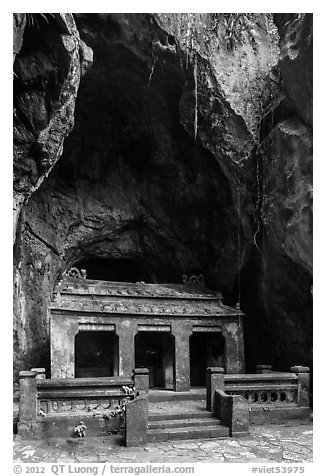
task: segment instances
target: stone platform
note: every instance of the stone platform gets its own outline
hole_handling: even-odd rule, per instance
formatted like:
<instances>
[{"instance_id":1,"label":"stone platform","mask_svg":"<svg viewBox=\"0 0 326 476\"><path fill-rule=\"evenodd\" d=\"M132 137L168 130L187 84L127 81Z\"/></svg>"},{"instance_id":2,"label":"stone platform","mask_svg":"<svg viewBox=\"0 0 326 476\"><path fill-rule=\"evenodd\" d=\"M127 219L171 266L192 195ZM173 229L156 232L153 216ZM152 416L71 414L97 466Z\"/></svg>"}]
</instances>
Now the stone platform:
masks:
<instances>
[{"instance_id":1,"label":"stone platform","mask_svg":"<svg viewBox=\"0 0 326 476\"><path fill-rule=\"evenodd\" d=\"M184 400L175 399L174 401L155 401L149 402L148 423L148 441L151 442L193 439L195 440L226 437L230 436L230 429L219 420L214 417L212 413L206 410L206 401L197 399L184 401Z\"/></svg>"},{"instance_id":2,"label":"stone platform","mask_svg":"<svg viewBox=\"0 0 326 476\"><path fill-rule=\"evenodd\" d=\"M297 463L312 462L313 456L312 452L313 438L312 423L294 423L290 425L266 425L252 426L248 435L238 438L225 438L205 440L186 440L174 442L158 442L148 444L144 447L134 448L126 448L122 446L122 438L117 436L98 438L87 437L82 439L57 439L33 441L22 440L16 435L14 441L14 462L35 463L65 463L88 463L92 462L127 463L223 463L243 462L248 463Z\"/></svg>"}]
</instances>

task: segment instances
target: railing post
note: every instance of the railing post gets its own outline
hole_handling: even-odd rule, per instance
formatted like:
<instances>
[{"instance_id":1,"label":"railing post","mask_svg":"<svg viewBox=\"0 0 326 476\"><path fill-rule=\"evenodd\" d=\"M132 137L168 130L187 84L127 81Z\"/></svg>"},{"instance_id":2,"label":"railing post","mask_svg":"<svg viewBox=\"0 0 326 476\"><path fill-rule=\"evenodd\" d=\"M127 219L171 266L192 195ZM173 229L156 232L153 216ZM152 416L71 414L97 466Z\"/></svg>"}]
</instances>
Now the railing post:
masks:
<instances>
[{"instance_id":1,"label":"railing post","mask_svg":"<svg viewBox=\"0 0 326 476\"><path fill-rule=\"evenodd\" d=\"M261 374L272 373L272 365L256 365L256 368L255 373L257 374Z\"/></svg>"},{"instance_id":2,"label":"railing post","mask_svg":"<svg viewBox=\"0 0 326 476\"><path fill-rule=\"evenodd\" d=\"M148 412L148 405L147 394L145 391L141 391L139 395L133 400L126 405L125 422L125 446L129 447L132 446L141 446L147 443Z\"/></svg>"},{"instance_id":3,"label":"railing post","mask_svg":"<svg viewBox=\"0 0 326 476\"><path fill-rule=\"evenodd\" d=\"M222 423L229 427L230 431L230 436L240 436L249 432L249 402L243 397L239 395L227 395L224 391L216 390L215 393L215 402L214 415L222 421Z\"/></svg>"},{"instance_id":4,"label":"railing post","mask_svg":"<svg viewBox=\"0 0 326 476\"><path fill-rule=\"evenodd\" d=\"M33 368L32 367L31 372L34 372L36 380L37 379L44 379L46 378L45 373L45 369L43 368Z\"/></svg>"},{"instance_id":5,"label":"railing post","mask_svg":"<svg viewBox=\"0 0 326 476\"><path fill-rule=\"evenodd\" d=\"M239 395L231 395L231 423L230 428L231 436L233 437L248 433L249 429L249 402L243 397Z\"/></svg>"},{"instance_id":6,"label":"railing post","mask_svg":"<svg viewBox=\"0 0 326 476\"><path fill-rule=\"evenodd\" d=\"M36 421L37 413L37 388L36 373L31 371L21 371L19 374L20 393L19 408L19 422L31 422Z\"/></svg>"},{"instance_id":7,"label":"railing post","mask_svg":"<svg viewBox=\"0 0 326 476\"><path fill-rule=\"evenodd\" d=\"M139 392L144 391L148 394L149 388L149 369L145 368L137 368L133 370L133 375L135 390Z\"/></svg>"},{"instance_id":8,"label":"railing post","mask_svg":"<svg viewBox=\"0 0 326 476\"><path fill-rule=\"evenodd\" d=\"M310 369L309 367L299 366L293 366L295 367L291 367L291 372L296 373L298 377L298 392L297 403L299 407L309 407L309 384L310 374L309 376Z\"/></svg>"},{"instance_id":9,"label":"railing post","mask_svg":"<svg viewBox=\"0 0 326 476\"><path fill-rule=\"evenodd\" d=\"M209 411L214 411L214 400L215 390L220 390L224 391L225 386L224 379L224 368L220 367L208 367L206 371L206 409Z\"/></svg>"}]
</instances>

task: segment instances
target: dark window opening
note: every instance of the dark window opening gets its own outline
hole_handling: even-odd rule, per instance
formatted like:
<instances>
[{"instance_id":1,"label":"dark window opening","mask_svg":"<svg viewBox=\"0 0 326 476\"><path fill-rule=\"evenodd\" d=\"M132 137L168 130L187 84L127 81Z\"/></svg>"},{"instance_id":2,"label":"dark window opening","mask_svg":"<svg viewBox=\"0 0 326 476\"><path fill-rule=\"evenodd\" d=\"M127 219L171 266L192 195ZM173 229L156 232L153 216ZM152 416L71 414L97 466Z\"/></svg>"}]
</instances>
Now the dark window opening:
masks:
<instances>
[{"instance_id":1,"label":"dark window opening","mask_svg":"<svg viewBox=\"0 0 326 476\"><path fill-rule=\"evenodd\" d=\"M143 264L137 261L128 259L116 259L95 258L91 259L84 259L73 265L79 269L85 269L87 274L87 279L110 281L127 282L138 282L142 281L147 282L151 281L147 272Z\"/></svg>"},{"instance_id":2,"label":"dark window opening","mask_svg":"<svg viewBox=\"0 0 326 476\"><path fill-rule=\"evenodd\" d=\"M173 46L174 44L175 46L175 39L173 35L168 35L168 41L169 45Z\"/></svg>"},{"instance_id":3,"label":"dark window opening","mask_svg":"<svg viewBox=\"0 0 326 476\"><path fill-rule=\"evenodd\" d=\"M86 377L105 377L117 375L118 338L114 332L100 331L80 331L75 338L75 378Z\"/></svg>"},{"instance_id":4,"label":"dark window opening","mask_svg":"<svg viewBox=\"0 0 326 476\"><path fill-rule=\"evenodd\" d=\"M206 371L207 367L225 367L224 358L224 354L225 340L221 333L217 332L196 332L190 338L190 380L191 386L206 386Z\"/></svg>"},{"instance_id":5,"label":"dark window opening","mask_svg":"<svg viewBox=\"0 0 326 476\"><path fill-rule=\"evenodd\" d=\"M271 394L271 401L273 402L277 401L277 393L273 392Z\"/></svg>"}]
</instances>

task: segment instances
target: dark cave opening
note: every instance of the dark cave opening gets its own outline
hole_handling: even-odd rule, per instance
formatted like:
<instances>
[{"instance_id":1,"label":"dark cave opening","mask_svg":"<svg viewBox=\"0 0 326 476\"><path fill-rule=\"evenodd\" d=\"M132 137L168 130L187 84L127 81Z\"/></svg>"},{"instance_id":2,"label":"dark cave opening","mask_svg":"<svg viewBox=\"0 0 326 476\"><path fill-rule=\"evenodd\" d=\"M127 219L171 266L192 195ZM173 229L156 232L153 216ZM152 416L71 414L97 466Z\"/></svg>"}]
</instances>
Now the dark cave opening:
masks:
<instances>
[{"instance_id":1,"label":"dark cave opening","mask_svg":"<svg viewBox=\"0 0 326 476\"><path fill-rule=\"evenodd\" d=\"M150 277L143 263L139 261L128 259L91 258L90 258L79 261L75 266L79 269L85 269L87 274L87 279L108 281L129 282L137 282L141 281L148 282L150 281Z\"/></svg>"}]
</instances>

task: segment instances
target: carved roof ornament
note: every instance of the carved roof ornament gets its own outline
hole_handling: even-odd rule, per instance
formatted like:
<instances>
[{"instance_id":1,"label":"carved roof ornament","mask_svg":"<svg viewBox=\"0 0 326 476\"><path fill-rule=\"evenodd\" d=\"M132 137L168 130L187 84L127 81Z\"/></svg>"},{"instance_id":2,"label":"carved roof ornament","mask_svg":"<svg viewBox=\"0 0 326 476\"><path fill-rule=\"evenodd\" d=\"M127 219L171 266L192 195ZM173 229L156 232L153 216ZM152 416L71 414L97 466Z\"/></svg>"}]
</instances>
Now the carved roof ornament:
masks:
<instances>
[{"instance_id":1,"label":"carved roof ornament","mask_svg":"<svg viewBox=\"0 0 326 476\"><path fill-rule=\"evenodd\" d=\"M72 278L82 279L86 280L87 274L85 269L83 269L79 270L78 268L74 267L72 267L64 274Z\"/></svg>"},{"instance_id":2,"label":"carved roof ornament","mask_svg":"<svg viewBox=\"0 0 326 476\"><path fill-rule=\"evenodd\" d=\"M195 286L201 288L205 288L204 274L195 275L194 274L189 276L185 274L182 277L183 283L188 285Z\"/></svg>"}]
</instances>

